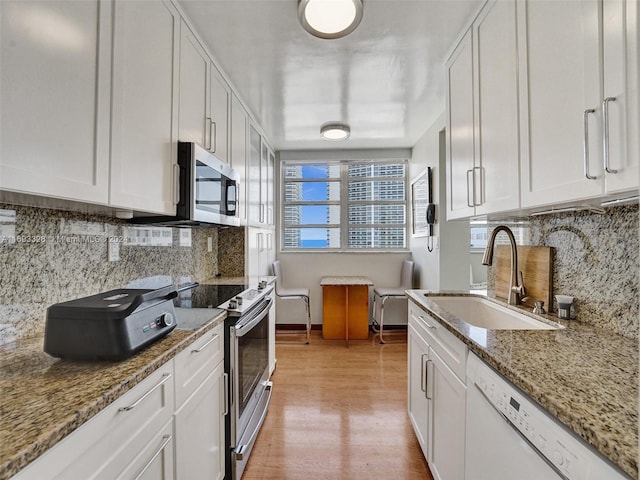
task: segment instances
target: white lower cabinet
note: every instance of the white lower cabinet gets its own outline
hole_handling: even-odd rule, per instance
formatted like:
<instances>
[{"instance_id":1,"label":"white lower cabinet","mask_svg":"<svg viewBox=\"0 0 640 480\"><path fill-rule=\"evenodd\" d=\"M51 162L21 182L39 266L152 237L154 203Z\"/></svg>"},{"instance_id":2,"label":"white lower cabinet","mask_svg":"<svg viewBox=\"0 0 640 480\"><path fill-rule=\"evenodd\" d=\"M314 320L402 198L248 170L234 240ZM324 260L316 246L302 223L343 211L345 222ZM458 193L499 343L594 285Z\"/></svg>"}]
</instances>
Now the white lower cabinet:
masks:
<instances>
[{"instance_id":1,"label":"white lower cabinet","mask_svg":"<svg viewBox=\"0 0 640 480\"><path fill-rule=\"evenodd\" d=\"M225 386L223 365L221 361L216 368L198 388L194 394L176 411L175 418L176 448L176 478L194 480L201 479L214 480L223 479L225 472L225 424L224 420L225 408Z\"/></svg>"},{"instance_id":2,"label":"white lower cabinet","mask_svg":"<svg viewBox=\"0 0 640 480\"><path fill-rule=\"evenodd\" d=\"M142 479L173 479L172 416L174 409L174 385L173 362L168 362L135 387L111 404L16 475L13 480L39 480L44 478L54 480L81 479L85 480Z\"/></svg>"},{"instance_id":3,"label":"white lower cabinet","mask_svg":"<svg viewBox=\"0 0 640 480\"><path fill-rule=\"evenodd\" d=\"M187 479L191 480L204 479L210 480L223 479L225 471L225 425L227 386L223 360L224 344L223 340L224 324L220 324L197 340L177 355L174 360L176 373L176 411L174 416L176 440L175 452L176 456L175 470L177 479Z\"/></svg>"},{"instance_id":4,"label":"white lower cabinet","mask_svg":"<svg viewBox=\"0 0 640 480\"><path fill-rule=\"evenodd\" d=\"M429 401L426 394L425 381L426 380L425 371L426 361L428 357L429 346L409 319L408 332L408 412L412 424L425 458L429 457L427 445L429 425L429 417L428 413Z\"/></svg>"},{"instance_id":5,"label":"white lower cabinet","mask_svg":"<svg viewBox=\"0 0 640 480\"><path fill-rule=\"evenodd\" d=\"M467 353L466 346L420 308L410 302L408 324L408 405L409 415L417 437L435 480L464 480L464 457L466 402L466 386L463 380Z\"/></svg>"},{"instance_id":6,"label":"white lower cabinet","mask_svg":"<svg viewBox=\"0 0 640 480\"><path fill-rule=\"evenodd\" d=\"M194 341L169 361L18 473L12 480L65 480L72 479L95 480L172 480L224 479L225 474L225 421L228 385L224 371L223 322Z\"/></svg>"},{"instance_id":7,"label":"white lower cabinet","mask_svg":"<svg viewBox=\"0 0 640 480\"><path fill-rule=\"evenodd\" d=\"M451 370L438 355L431 348L427 368L430 379L433 414L431 430L433 438L430 463L433 476L435 480L464 480L464 456L466 405L466 386Z\"/></svg>"}]
</instances>

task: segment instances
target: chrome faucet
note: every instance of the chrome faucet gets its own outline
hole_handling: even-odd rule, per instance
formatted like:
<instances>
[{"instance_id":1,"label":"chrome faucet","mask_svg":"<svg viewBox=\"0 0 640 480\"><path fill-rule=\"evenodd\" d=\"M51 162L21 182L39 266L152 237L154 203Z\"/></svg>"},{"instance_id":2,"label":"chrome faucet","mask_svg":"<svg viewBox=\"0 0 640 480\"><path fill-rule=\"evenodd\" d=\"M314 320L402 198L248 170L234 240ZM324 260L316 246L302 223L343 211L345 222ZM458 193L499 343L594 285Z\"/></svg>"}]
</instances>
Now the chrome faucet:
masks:
<instances>
[{"instance_id":1,"label":"chrome faucet","mask_svg":"<svg viewBox=\"0 0 640 480\"><path fill-rule=\"evenodd\" d=\"M520 271L520 284L518 284L517 255L517 251L515 238L511 229L503 225L499 225L493 229L483 256L482 264L488 266L492 265L494 245L496 236L500 231L504 231L507 235L509 239L511 248L511 270L509 290L508 301L508 305L517 305L521 304L521 298L525 295L524 280Z\"/></svg>"}]
</instances>

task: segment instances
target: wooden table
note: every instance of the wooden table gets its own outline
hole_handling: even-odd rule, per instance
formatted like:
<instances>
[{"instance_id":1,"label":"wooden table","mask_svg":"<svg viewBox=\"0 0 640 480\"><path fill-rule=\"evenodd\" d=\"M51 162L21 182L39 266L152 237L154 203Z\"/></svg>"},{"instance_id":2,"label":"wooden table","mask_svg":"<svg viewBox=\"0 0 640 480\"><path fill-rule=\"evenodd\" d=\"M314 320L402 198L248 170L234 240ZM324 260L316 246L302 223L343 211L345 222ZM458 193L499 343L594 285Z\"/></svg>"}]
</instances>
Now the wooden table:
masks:
<instances>
[{"instance_id":1,"label":"wooden table","mask_svg":"<svg viewBox=\"0 0 640 480\"><path fill-rule=\"evenodd\" d=\"M358 276L322 277L320 284L323 290L323 317L322 334L324 339L344 339L348 345L349 339L367 339L369 331L369 287L374 284L369 278Z\"/></svg>"}]
</instances>

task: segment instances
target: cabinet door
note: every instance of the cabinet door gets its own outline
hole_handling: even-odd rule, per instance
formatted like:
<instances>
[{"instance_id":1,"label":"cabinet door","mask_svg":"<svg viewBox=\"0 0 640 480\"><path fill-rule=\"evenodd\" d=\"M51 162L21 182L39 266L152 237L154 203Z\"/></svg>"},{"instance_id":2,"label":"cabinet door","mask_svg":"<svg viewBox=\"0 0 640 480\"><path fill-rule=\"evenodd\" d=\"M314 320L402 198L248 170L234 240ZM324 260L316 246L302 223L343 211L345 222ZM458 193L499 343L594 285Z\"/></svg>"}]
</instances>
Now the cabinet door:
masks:
<instances>
[{"instance_id":1,"label":"cabinet door","mask_svg":"<svg viewBox=\"0 0 640 480\"><path fill-rule=\"evenodd\" d=\"M173 422L169 421L165 426L157 435L144 445L131 445L131 448L139 448L141 453L117 476L110 474L100 477L106 480L114 479L119 480L174 480L174 461Z\"/></svg>"},{"instance_id":2,"label":"cabinet door","mask_svg":"<svg viewBox=\"0 0 640 480\"><path fill-rule=\"evenodd\" d=\"M231 105L231 137L230 164L236 172L239 177L238 193L239 203L239 217L241 221L247 218L246 208L247 202L247 162L248 142L247 133L248 117L242 105L235 95L233 95Z\"/></svg>"},{"instance_id":3,"label":"cabinet door","mask_svg":"<svg viewBox=\"0 0 640 480\"><path fill-rule=\"evenodd\" d=\"M226 413L225 391L223 371L223 361L218 366L196 391L175 414L176 450L176 477L180 479L199 480L216 480L224 478L225 466L225 422L224 417Z\"/></svg>"},{"instance_id":4,"label":"cabinet door","mask_svg":"<svg viewBox=\"0 0 640 480\"><path fill-rule=\"evenodd\" d=\"M115 4L113 95L112 103L113 121L111 165L110 203L114 206L162 214L175 215L175 189L174 166L176 162L177 118L177 89L178 71L173 59L178 59L179 15L169 2L126 1Z\"/></svg>"},{"instance_id":5,"label":"cabinet door","mask_svg":"<svg viewBox=\"0 0 640 480\"><path fill-rule=\"evenodd\" d=\"M427 368L429 380L427 389L432 399L432 456L430 460L430 467L435 480L464 480L464 460L466 400L466 386L447 366L441 358L434 351L430 350Z\"/></svg>"},{"instance_id":6,"label":"cabinet door","mask_svg":"<svg viewBox=\"0 0 640 480\"><path fill-rule=\"evenodd\" d=\"M446 63L446 84L447 114L446 118L447 166L446 171L447 219L452 219L468 217L474 215L475 209L473 205L479 201L479 194L476 189L474 178L479 177L478 169L474 169L474 99L473 76L473 52L472 33L471 28L465 35Z\"/></svg>"},{"instance_id":7,"label":"cabinet door","mask_svg":"<svg viewBox=\"0 0 640 480\"><path fill-rule=\"evenodd\" d=\"M519 152L517 70L516 17L515 0L489 2L473 24L475 108L475 149L476 183L477 201L476 214L485 214L517 209L519 205Z\"/></svg>"},{"instance_id":8,"label":"cabinet door","mask_svg":"<svg viewBox=\"0 0 640 480\"><path fill-rule=\"evenodd\" d=\"M109 113L111 66L112 3L108 1L87 0L82 2L18 1L0 1L0 69L2 76L0 87L0 189L101 204L108 204L109 174Z\"/></svg>"},{"instance_id":9,"label":"cabinet door","mask_svg":"<svg viewBox=\"0 0 640 480\"><path fill-rule=\"evenodd\" d=\"M276 306L275 289L270 293L270 297L272 301L272 304L269 311L269 353L268 357L269 361L269 372L271 376L275 370L276 364L276 346L275 342L276 318Z\"/></svg>"},{"instance_id":10,"label":"cabinet door","mask_svg":"<svg viewBox=\"0 0 640 480\"><path fill-rule=\"evenodd\" d=\"M262 223L263 212L261 200L261 137L258 131L251 124L250 129L249 158L247 175L248 179L247 183L248 187L248 191L247 195L248 203L247 207L248 211L248 221L253 225Z\"/></svg>"},{"instance_id":11,"label":"cabinet door","mask_svg":"<svg viewBox=\"0 0 640 480\"><path fill-rule=\"evenodd\" d=\"M210 151L225 163L229 163L229 156L228 152L229 148L229 120L231 97L231 92L229 87L218 71L215 66L211 65L211 119L209 137L210 135Z\"/></svg>"},{"instance_id":12,"label":"cabinet door","mask_svg":"<svg viewBox=\"0 0 640 480\"><path fill-rule=\"evenodd\" d=\"M607 173L605 179L606 193L614 193L638 187L640 155L638 147L640 126L640 110L638 102L638 2L630 0L604 0L603 5L603 62L604 84L603 99L607 99L608 119L608 152L609 167L612 173Z\"/></svg>"},{"instance_id":13,"label":"cabinet door","mask_svg":"<svg viewBox=\"0 0 640 480\"><path fill-rule=\"evenodd\" d=\"M250 227L246 229L246 236L245 240L246 246L246 275L250 277L255 277L260 275L260 248L262 233L259 228Z\"/></svg>"},{"instance_id":14,"label":"cabinet door","mask_svg":"<svg viewBox=\"0 0 640 480\"><path fill-rule=\"evenodd\" d=\"M518 3L520 104L527 107L521 110L522 145L521 156L521 199L523 207L546 205L558 202L586 199L603 193L602 144L599 45L599 16L597 0L561 0L557 1L529 1ZM588 136L587 150L590 160L585 163L585 135ZM587 173L596 178L588 180Z\"/></svg>"},{"instance_id":15,"label":"cabinet door","mask_svg":"<svg viewBox=\"0 0 640 480\"><path fill-rule=\"evenodd\" d=\"M275 181L274 177L275 173L275 154L271 149L267 149L266 193L266 223L272 227L275 223Z\"/></svg>"},{"instance_id":16,"label":"cabinet door","mask_svg":"<svg viewBox=\"0 0 640 480\"><path fill-rule=\"evenodd\" d=\"M427 397L426 388L427 375L426 370L428 355L428 345L413 325L412 326L411 312L409 313L408 338L408 412L412 424L425 458L430 459L429 448L429 401Z\"/></svg>"},{"instance_id":17,"label":"cabinet door","mask_svg":"<svg viewBox=\"0 0 640 480\"><path fill-rule=\"evenodd\" d=\"M209 60L201 45L185 23L182 21L181 30L180 52L179 105L179 132L178 137L180 141L195 142L205 148L210 149L208 132L204 133L209 127L207 120L207 112Z\"/></svg>"}]
</instances>

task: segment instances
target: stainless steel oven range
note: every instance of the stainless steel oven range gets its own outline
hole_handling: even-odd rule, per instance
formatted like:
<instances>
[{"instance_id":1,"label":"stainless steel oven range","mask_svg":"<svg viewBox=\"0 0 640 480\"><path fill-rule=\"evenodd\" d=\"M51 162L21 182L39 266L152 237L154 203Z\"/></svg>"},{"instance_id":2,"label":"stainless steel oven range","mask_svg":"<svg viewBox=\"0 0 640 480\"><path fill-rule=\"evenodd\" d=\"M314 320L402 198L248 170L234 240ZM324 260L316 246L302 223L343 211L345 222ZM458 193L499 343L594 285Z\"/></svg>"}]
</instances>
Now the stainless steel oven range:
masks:
<instances>
[{"instance_id":1,"label":"stainless steel oven range","mask_svg":"<svg viewBox=\"0 0 640 480\"><path fill-rule=\"evenodd\" d=\"M225 322L225 371L229 379L228 397L229 413L226 418L226 436L228 445L225 478L229 480L240 480L256 438L265 418L271 397L272 384L269 380L268 352L269 346L269 311L272 301L268 296L271 288L261 290L251 289L242 292L238 297L242 298L242 303L231 309L228 301L218 307L228 309L228 316Z\"/></svg>"}]
</instances>

